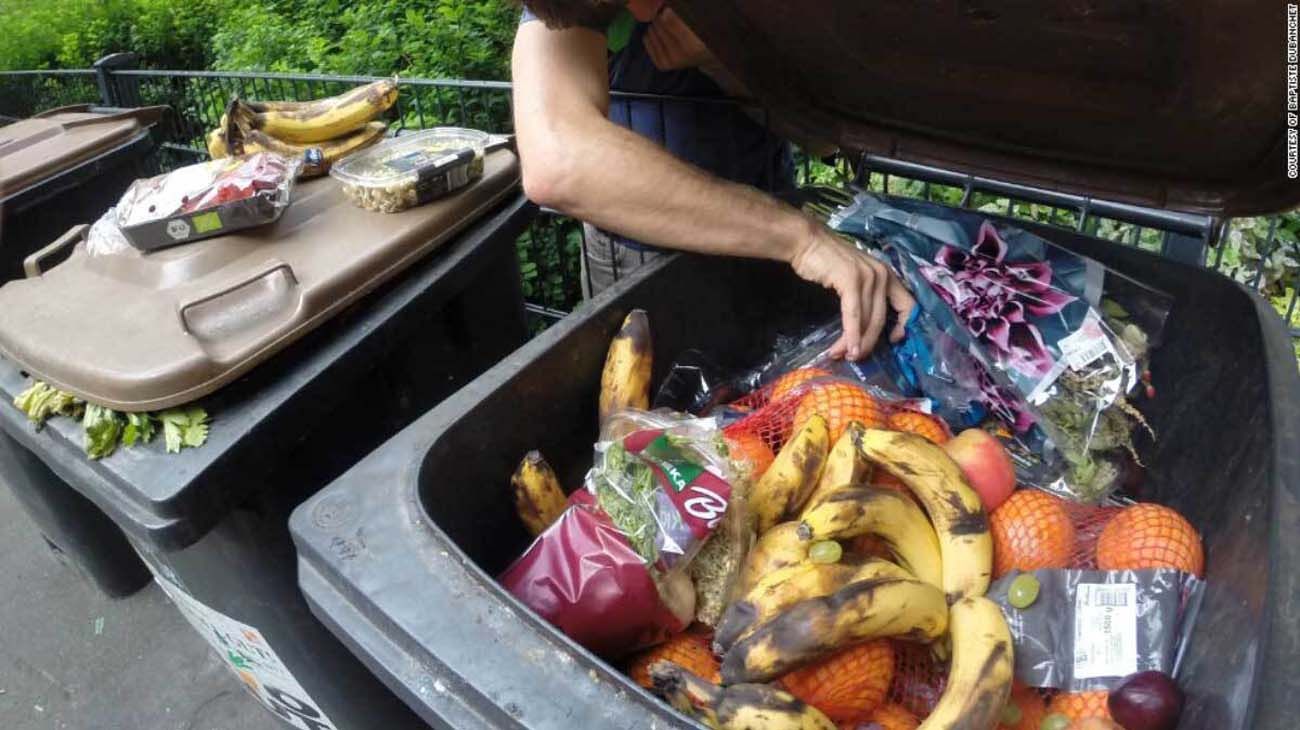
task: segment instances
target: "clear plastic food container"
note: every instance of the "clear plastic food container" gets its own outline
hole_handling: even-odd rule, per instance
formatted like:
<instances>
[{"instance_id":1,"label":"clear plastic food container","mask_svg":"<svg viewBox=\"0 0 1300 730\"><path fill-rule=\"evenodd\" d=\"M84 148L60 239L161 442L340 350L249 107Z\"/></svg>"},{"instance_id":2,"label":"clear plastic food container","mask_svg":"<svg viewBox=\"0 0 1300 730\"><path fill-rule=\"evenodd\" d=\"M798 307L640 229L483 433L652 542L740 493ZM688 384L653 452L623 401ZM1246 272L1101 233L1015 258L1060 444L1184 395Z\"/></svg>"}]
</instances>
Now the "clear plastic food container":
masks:
<instances>
[{"instance_id":1,"label":"clear plastic food container","mask_svg":"<svg viewBox=\"0 0 1300 730\"><path fill-rule=\"evenodd\" d=\"M482 176L489 135L481 131L459 128L436 128L389 140L347 158L332 168L330 175L339 180L347 196L360 207L381 212L397 212L428 202L467 185Z\"/></svg>"}]
</instances>

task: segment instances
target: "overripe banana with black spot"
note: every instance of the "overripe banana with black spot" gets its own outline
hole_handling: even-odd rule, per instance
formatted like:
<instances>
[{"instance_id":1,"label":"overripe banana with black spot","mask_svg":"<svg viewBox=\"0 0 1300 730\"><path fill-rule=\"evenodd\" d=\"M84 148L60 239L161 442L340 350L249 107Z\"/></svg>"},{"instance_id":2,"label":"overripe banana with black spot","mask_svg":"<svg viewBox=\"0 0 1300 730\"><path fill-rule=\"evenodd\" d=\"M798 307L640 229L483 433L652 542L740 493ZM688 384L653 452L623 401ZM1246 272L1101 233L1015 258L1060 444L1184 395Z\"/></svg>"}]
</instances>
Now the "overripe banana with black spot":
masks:
<instances>
[{"instance_id":1,"label":"overripe banana with black spot","mask_svg":"<svg viewBox=\"0 0 1300 730\"><path fill-rule=\"evenodd\" d=\"M821 475L817 483L801 509L801 516L815 506L829 493L841 487L866 483L871 473L872 465L862 451L860 443L866 427L859 421L851 421L845 428L844 432L831 448Z\"/></svg>"},{"instance_id":2,"label":"overripe banana with black spot","mask_svg":"<svg viewBox=\"0 0 1300 730\"><path fill-rule=\"evenodd\" d=\"M893 637L917 641L933 641L947 629L948 607L942 590L914 579L878 578L850 583L829 596L801 601L756 628L727 652L722 663L721 673L724 684L766 682L848 645L875 638Z\"/></svg>"},{"instance_id":3,"label":"overripe banana with black spot","mask_svg":"<svg viewBox=\"0 0 1300 730\"><path fill-rule=\"evenodd\" d=\"M310 143L327 141L357 129L377 117L393 105L398 97L398 86L394 80L383 80L355 88L337 96L305 103L291 108L273 106L267 103L255 105L235 99L228 111L233 121L246 128L255 129L280 140L295 143Z\"/></svg>"},{"instance_id":4,"label":"overripe banana with black spot","mask_svg":"<svg viewBox=\"0 0 1300 730\"><path fill-rule=\"evenodd\" d=\"M625 409L647 410L649 406L653 359L653 349L648 316L644 310L635 309L626 316L620 329L611 342L602 372L599 402L599 423L604 424L612 414Z\"/></svg>"},{"instance_id":5,"label":"overripe banana with black spot","mask_svg":"<svg viewBox=\"0 0 1300 730\"><path fill-rule=\"evenodd\" d=\"M738 595L743 595L753 588L766 576L778 570L803 563L808 556L811 542L800 538L798 522L786 522L775 526L761 533L747 556L739 579Z\"/></svg>"},{"instance_id":6,"label":"overripe banana with black spot","mask_svg":"<svg viewBox=\"0 0 1300 730\"><path fill-rule=\"evenodd\" d=\"M660 660L649 667L650 676L656 691L678 710L699 720L714 730L836 730L836 726L823 713L786 692L766 684L739 684L721 688L670 662Z\"/></svg>"},{"instance_id":7,"label":"overripe banana with black spot","mask_svg":"<svg viewBox=\"0 0 1300 730\"><path fill-rule=\"evenodd\" d=\"M934 526L939 542L942 566L942 584L950 602L969 596L982 596L987 591L992 571L993 547L986 516L979 496L968 484L959 466L938 446L915 434L885 430L867 429L861 445L868 458L904 483L920 501Z\"/></svg>"},{"instance_id":8,"label":"overripe banana with black spot","mask_svg":"<svg viewBox=\"0 0 1300 730\"><path fill-rule=\"evenodd\" d=\"M755 587L728 606L715 630L714 651L722 655L738 640L748 634L752 629L802 600L829 595L848 583L882 577L909 578L914 577L900 566L878 558L868 558L858 562L845 562L824 564L807 561L772 572L759 581Z\"/></svg>"},{"instance_id":9,"label":"overripe banana with black spot","mask_svg":"<svg viewBox=\"0 0 1300 730\"><path fill-rule=\"evenodd\" d=\"M332 166L341 159L381 140L387 129L387 123L374 121L338 138L316 143L289 143L272 137L256 129L240 130L228 144L231 154L248 154L265 151L274 153L293 159L303 159L304 163L300 177L308 178L327 174ZM305 154L312 149L319 150L319 157Z\"/></svg>"},{"instance_id":10,"label":"overripe banana with black spot","mask_svg":"<svg viewBox=\"0 0 1300 730\"><path fill-rule=\"evenodd\" d=\"M757 529L760 535L786 518L796 514L820 478L829 448L829 432L826 420L821 415L813 415L800 426L783 447L773 462L753 486L749 501L750 507L755 516Z\"/></svg>"},{"instance_id":11,"label":"overripe banana with black spot","mask_svg":"<svg viewBox=\"0 0 1300 730\"><path fill-rule=\"evenodd\" d=\"M985 730L996 726L1006 705L1012 686L1014 662L1012 636L999 605L983 597L965 597L953 604L949 613L949 626L952 639L952 654L947 682L937 705L921 726L919 730Z\"/></svg>"},{"instance_id":12,"label":"overripe banana with black spot","mask_svg":"<svg viewBox=\"0 0 1300 730\"><path fill-rule=\"evenodd\" d=\"M913 576L936 587L943 588L943 574L940 548L936 532L922 510L907 496L890 489L865 486L850 486L835 490L825 495L820 503L804 513L800 525L800 537L814 542L831 539L847 539L870 533L882 539L891 552Z\"/></svg>"},{"instance_id":13,"label":"overripe banana with black spot","mask_svg":"<svg viewBox=\"0 0 1300 730\"><path fill-rule=\"evenodd\" d=\"M557 476L549 464L537 450L527 452L510 479L517 513L531 535L535 537L543 532L562 515L567 506L567 500Z\"/></svg>"}]
</instances>

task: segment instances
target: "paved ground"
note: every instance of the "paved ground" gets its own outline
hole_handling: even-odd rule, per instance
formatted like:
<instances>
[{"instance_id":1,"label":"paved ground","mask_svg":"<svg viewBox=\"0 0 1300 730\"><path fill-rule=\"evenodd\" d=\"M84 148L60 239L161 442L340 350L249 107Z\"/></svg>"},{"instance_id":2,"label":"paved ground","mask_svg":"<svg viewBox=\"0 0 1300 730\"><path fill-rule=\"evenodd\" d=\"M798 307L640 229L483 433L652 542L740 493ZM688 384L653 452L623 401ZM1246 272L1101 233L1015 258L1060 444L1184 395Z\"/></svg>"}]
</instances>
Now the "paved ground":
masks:
<instances>
[{"instance_id":1,"label":"paved ground","mask_svg":"<svg viewBox=\"0 0 1300 730\"><path fill-rule=\"evenodd\" d=\"M7 488L0 483L0 729L15 730L277 730L281 725L246 693L155 586L125 600L107 600L47 552L36 531Z\"/></svg>"}]
</instances>

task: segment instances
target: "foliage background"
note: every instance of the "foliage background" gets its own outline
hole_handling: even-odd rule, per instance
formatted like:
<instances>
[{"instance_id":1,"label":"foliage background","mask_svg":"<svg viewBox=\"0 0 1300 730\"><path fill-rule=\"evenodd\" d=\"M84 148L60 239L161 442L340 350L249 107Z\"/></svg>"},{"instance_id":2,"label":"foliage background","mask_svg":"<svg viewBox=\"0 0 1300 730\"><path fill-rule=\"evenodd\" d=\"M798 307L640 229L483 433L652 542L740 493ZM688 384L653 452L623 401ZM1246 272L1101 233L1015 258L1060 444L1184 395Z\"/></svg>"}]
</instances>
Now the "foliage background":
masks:
<instances>
[{"instance_id":1,"label":"foliage background","mask_svg":"<svg viewBox=\"0 0 1300 730\"><path fill-rule=\"evenodd\" d=\"M505 0L247 0L238 3L205 0L0 0L0 70L59 68L85 68L107 53L128 50L141 54L145 68L304 72L484 79L508 78L508 53L519 10Z\"/></svg>"}]
</instances>

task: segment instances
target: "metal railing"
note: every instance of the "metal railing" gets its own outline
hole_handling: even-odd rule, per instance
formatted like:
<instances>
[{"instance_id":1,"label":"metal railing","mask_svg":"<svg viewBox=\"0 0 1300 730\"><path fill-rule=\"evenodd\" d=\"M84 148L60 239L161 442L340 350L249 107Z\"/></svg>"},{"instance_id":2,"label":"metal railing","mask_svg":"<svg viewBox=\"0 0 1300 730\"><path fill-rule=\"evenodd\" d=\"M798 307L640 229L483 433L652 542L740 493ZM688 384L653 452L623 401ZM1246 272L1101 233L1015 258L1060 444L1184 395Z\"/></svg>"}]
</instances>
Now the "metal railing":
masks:
<instances>
[{"instance_id":1,"label":"metal railing","mask_svg":"<svg viewBox=\"0 0 1300 730\"><path fill-rule=\"evenodd\" d=\"M839 157L828 162L799 157L800 183L835 181L891 194L921 198L1055 225L1150 250L1180 261L1209 266L1269 296L1296 338L1300 338L1300 244L1282 216L1226 221L1097 200L960 174L947 170L871 156L851 161ZM77 103L99 103L113 106L166 105L176 112L163 123L161 166L167 169L207 158L205 134L215 127L231 97L292 100L307 100L332 95L380 77L135 69L130 54L116 54L100 61L94 69L0 72L0 122L29 116L43 109ZM503 134L514 131L509 82L401 78L399 100L389 113L394 131L441 126L466 126ZM528 309L541 323L562 316L582 299L582 227L575 221L543 211L517 245ZM651 100L659 103L730 104L730 100L677 98L613 92L614 101Z\"/></svg>"}]
</instances>

